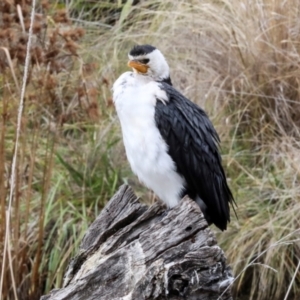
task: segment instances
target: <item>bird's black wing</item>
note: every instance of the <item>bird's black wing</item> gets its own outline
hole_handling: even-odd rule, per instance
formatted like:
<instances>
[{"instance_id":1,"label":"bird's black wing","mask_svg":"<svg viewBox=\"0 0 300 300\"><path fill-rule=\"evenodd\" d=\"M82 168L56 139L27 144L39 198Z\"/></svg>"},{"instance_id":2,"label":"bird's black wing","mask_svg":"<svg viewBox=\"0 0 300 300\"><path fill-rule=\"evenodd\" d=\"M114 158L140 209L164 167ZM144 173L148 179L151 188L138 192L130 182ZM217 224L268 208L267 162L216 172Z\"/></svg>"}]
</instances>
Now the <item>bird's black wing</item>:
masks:
<instances>
[{"instance_id":1,"label":"bird's black wing","mask_svg":"<svg viewBox=\"0 0 300 300\"><path fill-rule=\"evenodd\" d=\"M232 194L228 186L224 171L222 165L218 147L219 141L219 137L207 115L202 109L185 97L170 85L162 82L160 86L166 93L168 97L168 101L164 102L157 99L155 111L155 122L162 136L169 148L168 150L169 154L176 164L177 170L185 179L187 184L185 192L192 197L198 196L203 200L207 207L207 213L212 223L213 223L222 230L226 229L227 221L230 221L230 214L229 203L234 201Z\"/></svg>"}]
</instances>

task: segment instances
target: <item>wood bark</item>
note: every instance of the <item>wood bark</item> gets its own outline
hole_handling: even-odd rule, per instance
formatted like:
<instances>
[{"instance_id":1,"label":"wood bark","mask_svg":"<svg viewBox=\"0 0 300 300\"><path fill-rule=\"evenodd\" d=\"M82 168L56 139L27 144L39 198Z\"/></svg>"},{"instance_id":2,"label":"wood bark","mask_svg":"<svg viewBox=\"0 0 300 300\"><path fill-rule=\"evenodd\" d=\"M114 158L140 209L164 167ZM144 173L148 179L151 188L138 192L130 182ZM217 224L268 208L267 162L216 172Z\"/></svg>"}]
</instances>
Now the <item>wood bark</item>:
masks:
<instances>
[{"instance_id":1,"label":"wood bark","mask_svg":"<svg viewBox=\"0 0 300 300\"><path fill-rule=\"evenodd\" d=\"M60 300L64 299L81 300L101 299L106 300L157 299L175 299L227 300L232 299L230 289L233 279L230 268L226 264L226 259L223 252L217 244L214 236L197 204L186 196L175 208L168 209L159 201L149 208L140 202L129 186L123 185L105 207L95 221L91 225L83 239L78 253L71 261L65 273L63 288L54 290L47 295L42 297L41 300Z\"/></svg>"}]
</instances>

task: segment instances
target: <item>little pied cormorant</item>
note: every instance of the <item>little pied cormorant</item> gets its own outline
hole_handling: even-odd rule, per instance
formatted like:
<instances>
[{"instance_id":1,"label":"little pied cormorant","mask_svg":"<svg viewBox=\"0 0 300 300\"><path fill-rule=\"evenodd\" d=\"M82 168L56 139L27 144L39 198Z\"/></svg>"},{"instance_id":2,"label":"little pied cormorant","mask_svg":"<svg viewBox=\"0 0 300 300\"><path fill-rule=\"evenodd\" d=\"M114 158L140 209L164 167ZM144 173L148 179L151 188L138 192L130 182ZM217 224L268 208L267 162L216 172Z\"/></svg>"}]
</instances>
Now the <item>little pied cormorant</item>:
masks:
<instances>
[{"instance_id":1,"label":"little pied cormorant","mask_svg":"<svg viewBox=\"0 0 300 300\"><path fill-rule=\"evenodd\" d=\"M172 86L168 64L160 51L151 45L136 45L128 54L129 59L128 66L132 68L134 72L126 72L117 79L113 86L113 99L121 125L123 138L127 157L133 171L143 183L170 207L174 207L185 194L198 203L208 223L214 223L220 230L225 230L230 219L229 203L235 202L229 188L221 162L221 157L218 149L219 137L207 115L202 109L185 97Z\"/></svg>"}]
</instances>

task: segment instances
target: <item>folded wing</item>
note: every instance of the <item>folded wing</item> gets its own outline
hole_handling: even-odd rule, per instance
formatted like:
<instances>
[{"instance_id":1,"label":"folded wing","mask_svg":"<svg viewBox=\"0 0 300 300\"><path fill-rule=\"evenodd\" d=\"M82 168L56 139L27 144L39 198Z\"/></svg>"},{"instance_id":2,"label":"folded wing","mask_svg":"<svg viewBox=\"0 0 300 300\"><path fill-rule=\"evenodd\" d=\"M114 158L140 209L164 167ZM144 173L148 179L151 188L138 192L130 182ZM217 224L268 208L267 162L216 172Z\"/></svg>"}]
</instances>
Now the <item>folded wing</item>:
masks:
<instances>
[{"instance_id":1,"label":"folded wing","mask_svg":"<svg viewBox=\"0 0 300 300\"><path fill-rule=\"evenodd\" d=\"M211 221L222 230L226 229L227 223L230 219L230 214L229 203L234 201L232 194L228 186L224 171L221 162L221 157L219 153L219 137L208 117L202 109L185 97L171 86L165 83L160 83L161 88L165 91L168 97L169 101L165 102L157 100L155 112L155 120L161 134L169 148L168 150L169 154L176 164L177 170L185 179L187 184L185 192L195 199L198 196L203 200L207 207L207 213Z\"/></svg>"}]
</instances>

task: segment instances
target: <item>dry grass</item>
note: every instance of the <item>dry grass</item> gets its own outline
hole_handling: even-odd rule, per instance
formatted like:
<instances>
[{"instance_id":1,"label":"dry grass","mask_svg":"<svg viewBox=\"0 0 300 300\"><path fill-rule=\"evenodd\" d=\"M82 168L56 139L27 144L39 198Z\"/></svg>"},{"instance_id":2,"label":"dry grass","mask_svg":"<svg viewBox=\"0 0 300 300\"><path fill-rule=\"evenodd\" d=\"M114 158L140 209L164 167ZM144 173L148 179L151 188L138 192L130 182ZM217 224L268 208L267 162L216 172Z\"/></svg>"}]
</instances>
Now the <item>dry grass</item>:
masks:
<instances>
[{"instance_id":1,"label":"dry grass","mask_svg":"<svg viewBox=\"0 0 300 300\"><path fill-rule=\"evenodd\" d=\"M239 220L233 219L228 231L219 235L219 240L237 276L234 287L237 297L261 300L297 299L300 292L300 277L297 268L300 257L299 119L300 109L300 42L300 4L297 0L217 1L154 1L148 0L132 7L129 0L111 20L99 15L100 22L83 19L92 8L81 3L74 19L84 31L71 24L67 14L44 2L38 31L27 90L20 147L15 199L12 214L14 222L11 229L11 250L13 267L6 266L3 298L12 299L11 274L25 299L38 299L39 294L59 286L65 265L88 223L104 202L114 191L119 182L119 168L126 166L122 149L117 142L119 134L111 102L109 89L113 82L126 68L127 52L134 43L149 43L157 46L166 56L170 64L174 85L194 101L207 109L221 137L224 163L238 204ZM18 86L23 70L25 40L20 21L11 26L15 43L4 45L11 55L11 65L5 51L0 52L0 65L3 71L0 79L3 84L0 92L3 100L0 106L1 116L0 179L1 211L0 237L1 247L5 230L5 207L9 190L8 177L10 172L18 98ZM46 28L43 24L46 10L48 15ZM24 27L28 28L28 21L24 16ZM118 159L112 158L117 153ZM118 12L114 5L113 11Z\"/></svg>"}]
</instances>

